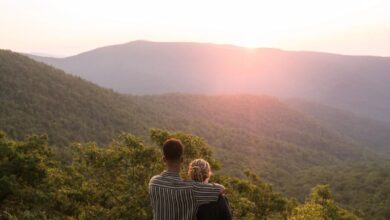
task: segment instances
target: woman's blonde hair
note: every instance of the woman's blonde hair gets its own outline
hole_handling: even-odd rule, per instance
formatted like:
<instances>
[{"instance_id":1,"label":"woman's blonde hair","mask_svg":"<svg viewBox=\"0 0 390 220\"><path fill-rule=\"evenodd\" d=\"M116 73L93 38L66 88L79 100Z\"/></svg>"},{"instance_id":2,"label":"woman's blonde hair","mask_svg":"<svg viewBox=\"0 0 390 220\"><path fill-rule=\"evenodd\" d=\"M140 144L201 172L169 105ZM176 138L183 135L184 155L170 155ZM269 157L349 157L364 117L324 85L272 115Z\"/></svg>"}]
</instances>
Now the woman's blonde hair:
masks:
<instances>
[{"instance_id":1,"label":"woman's blonde hair","mask_svg":"<svg viewBox=\"0 0 390 220\"><path fill-rule=\"evenodd\" d=\"M202 182L209 178L211 174L211 169L210 165L206 160L202 159L194 159L189 165L188 175L189 175L191 179L198 182Z\"/></svg>"}]
</instances>

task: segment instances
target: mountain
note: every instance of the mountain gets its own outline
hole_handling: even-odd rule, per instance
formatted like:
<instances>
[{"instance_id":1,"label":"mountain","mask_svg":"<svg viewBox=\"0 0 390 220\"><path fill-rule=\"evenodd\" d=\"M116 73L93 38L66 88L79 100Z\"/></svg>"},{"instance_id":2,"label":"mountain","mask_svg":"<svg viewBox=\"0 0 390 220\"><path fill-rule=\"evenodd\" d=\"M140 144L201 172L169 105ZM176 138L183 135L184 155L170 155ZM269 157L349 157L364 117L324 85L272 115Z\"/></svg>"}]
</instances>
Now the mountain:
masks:
<instances>
[{"instance_id":1,"label":"mountain","mask_svg":"<svg viewBox=\"0 0 390 220\"><path fill-rule=\"evenodd\" d=\"M293 108L311 117L316 120L322 125L340 134L346 139L350 140L365 146L368 146L372 149L383 154L390 155L390 149L389 145L390 141L390 123L385 121L380 121L368 118L358 116L352 112L339 109L321 104L300 99L290 99L285 101Z\"/></svg>"},{"instance_id":2,"label":"mountain","mask_svg":"<svg viewBox=\"0 0 390 220\"><path fill-rule=\"evenodd\" d=\"M207 94L231 94L235 93L264 94L281 97L298 97L325 104L381 120L390 121L390 65L390 58L384 57L362 56L350 56L312 52L292 52L266 48L250 49L227 45L221 45L194 43L163 43L143 41L135 41L129 43L104 47L93 50L74 56L63 58L50 58L30 56L35 59L46 63L105 87L124 93L133 94L158 94L170 92L198 93Z\"/></svg>"},{"instance_id":3,"label":"mountain","mask_svg":"<svg viewBox=\"0 0 390 220\"><path fill-rule=\"evenodd\" d=\"M107 89L101 88L79 78L71 76L61 71L14 53L3 51L1 66L1 79L2 121L0 129L4 130L14 138L20 138L28 133L47 132L52 139L51 143L64 144L74 141L96 141L107 143L121 132L125 131L140 135L146 134L148 129L152 127L158 127L170 130L181 130L191 132L206 138L213 145L222 149L221 155L231 152L236 156L254 157L245 164L254 167L269 160L284 160L278 156L281 151L297 159L294 170L314 164L327 164L347 159L361 159L369 155L375 154L360 146L344 140L339 134L325 128L305 115L291 108L286 104L273 97L242 95L223 95L215 96L179 94L148 96L138 96L122 95ZM294 168L285 162L271 163L282 165L287 169ZM240 159L232 164L241 164ZM310 156L319 157L311 161ZM309 157L307 160L299 160L304 157Z\"/></svg>"},{"instance_id":4,"label":"mountain","mask_svg":"<svg viewBox=\"0 0 390 220\"><path fill-rule=\"evenodd\" d=\"M245 95L200 95L180 94L148 95L140 96L119 94L109 89L102 88L78 77L72 76L64 72L16 53L0 50L0 124L0 130L4 131L12 138L20 139L25 135L33 133L48 133L50 146L66 146L72 142L83 142L94 141L105 145L122 132L128 132L141 136L146 136L150 128L157 127L174 131L178 130L193 133L202 137L211 144L216 158L222 161L222 171L236 176L242 176L245 169L249 168L274 185L276 189L291 195L297 193L296 187L289 186L303 176L311 184L317 180L313 172L314 167L322 169L331 184L339 179L331 179L327 167L349 167L353 164L374 161L380 162L384 160L382 148L373 144L387 141L380 136L373 137L375 141L367 140L370 144L364 144L362 140L356 139L340 130L335 130L328 124L324 125L314 114L307 113L288 102L269 96ZM339 190L335 192L337 196L351 194L356 190L363 191L366 198L372 198L368 189L364 185L359 188ZM366 206L366 210L378 213L375 208L379 201L372 204L352 203L346 205L359 210ZM386 184L377 189L381 195L387 191ZM307 192L307 186L303 185L299 196ZM369 174L357 172L363 178L370 178ZM371 129L379 129L374 125ZM388 180L385 175L383 181Z\"/></svg>"},{"instance_id":5,"label":"mountain","mask_svg":"<svg viewBox=\"0 0 390 220\"><path fill-rule=\"evenodd\" d=\"M142 119L137 118L138 115L132 112L142 112L143 108L129 99L110 90L101 88L80 78L71 76L61 71L18 54L7 51L1 50L0 56L1 108L0 128L8 133L11 137L19 139L30 133L48 133L51 139L50 144L64 145L72 141L90 141L95 140L105 144L122 131L130 131L139 135L144 128Z\"/></svg>"}]
</instances>

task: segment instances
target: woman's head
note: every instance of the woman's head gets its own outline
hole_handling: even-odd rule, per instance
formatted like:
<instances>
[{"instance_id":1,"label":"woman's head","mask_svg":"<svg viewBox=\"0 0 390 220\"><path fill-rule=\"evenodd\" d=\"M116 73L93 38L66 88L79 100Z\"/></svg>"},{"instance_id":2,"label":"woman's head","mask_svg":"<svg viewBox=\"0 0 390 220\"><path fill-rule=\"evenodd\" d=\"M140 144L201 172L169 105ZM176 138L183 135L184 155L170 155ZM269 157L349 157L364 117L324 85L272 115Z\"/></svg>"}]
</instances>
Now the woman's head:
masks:
<instances>
[{"instance_id":1,"label":"woman's head","mask_svg":"<svg viewBox=\"0 0 390 220\"><path fill-rule=\"evenodd\" d=\"M188 174L192 180L199 182L203 182L207 180L208 180L211 175L211 168L209 164L206 160L200 159L194 159L189 165L189 169Z\"/></svg>"}]
</instances>

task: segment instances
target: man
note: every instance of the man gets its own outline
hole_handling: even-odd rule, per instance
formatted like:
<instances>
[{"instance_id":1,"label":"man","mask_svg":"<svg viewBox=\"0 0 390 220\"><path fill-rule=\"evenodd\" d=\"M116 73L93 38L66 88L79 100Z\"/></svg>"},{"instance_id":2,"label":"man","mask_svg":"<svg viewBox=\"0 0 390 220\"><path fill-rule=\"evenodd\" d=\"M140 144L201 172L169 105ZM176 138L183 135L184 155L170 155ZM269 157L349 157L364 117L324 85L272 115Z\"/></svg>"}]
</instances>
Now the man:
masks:
<instances>
[{"instance_id":1,"label":"man","mask_svg":"<svg viewBox=\"0 0 390 220\"><path fill-rule=\"evenodd\" d=\"M183 161L183 154L184 148L180 140L174 139L168 139L163 145L164 162L166 163L166 170L159 175L152 177L149 183L149 191L153 213L153 220L192 220L196 219L196 215L197 209L200 205L209 203L218 200L219 195L223 192L224 188L220 185L206 184L198 182L182 180L179 175L181 165Z\"/></svg>"}]
</instances>

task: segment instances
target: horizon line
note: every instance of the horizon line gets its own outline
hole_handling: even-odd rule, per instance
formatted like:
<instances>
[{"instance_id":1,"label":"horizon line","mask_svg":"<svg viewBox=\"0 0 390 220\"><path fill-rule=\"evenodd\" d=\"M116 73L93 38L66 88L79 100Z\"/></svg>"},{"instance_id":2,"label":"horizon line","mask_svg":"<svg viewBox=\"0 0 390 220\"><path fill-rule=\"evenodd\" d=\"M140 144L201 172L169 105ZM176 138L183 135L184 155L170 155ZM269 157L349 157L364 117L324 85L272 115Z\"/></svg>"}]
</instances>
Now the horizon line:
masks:
<instances>
[{"instance_id":1,"label":"horizon line","mask_svg":"<svg viewBox=\"0 0 390 220\"><path fill-rule=\"evenodd\" d=\"M367 54L348 54L332 52L323 51L307 50L288 50L280 48L274 47L251 47L234 44L228 43L203 42L189 41L159 41L140 39L129 41L123 43L111 44L102 46L98 46L94 48L76 53L72 55L67 55L53 54L45 52L37 51L32 51L28 52L22 51L15 51L9 48L1 48L7 50L7 49L18 53L41 57L52 58L62 59L76 56L96 50L108 47L125 45L138 42L153 43L162 44L166 43L177 44L193 44L206 45L221 46L232 47L250 50L268 49L273 50L277 50L285 52L289 52L304 53L304 52L311 53L316 53L334 55L344 56L361 57L371 57L386 58L390 58L390 56L377 55Z\"/></svg>"}]
</instances>

